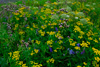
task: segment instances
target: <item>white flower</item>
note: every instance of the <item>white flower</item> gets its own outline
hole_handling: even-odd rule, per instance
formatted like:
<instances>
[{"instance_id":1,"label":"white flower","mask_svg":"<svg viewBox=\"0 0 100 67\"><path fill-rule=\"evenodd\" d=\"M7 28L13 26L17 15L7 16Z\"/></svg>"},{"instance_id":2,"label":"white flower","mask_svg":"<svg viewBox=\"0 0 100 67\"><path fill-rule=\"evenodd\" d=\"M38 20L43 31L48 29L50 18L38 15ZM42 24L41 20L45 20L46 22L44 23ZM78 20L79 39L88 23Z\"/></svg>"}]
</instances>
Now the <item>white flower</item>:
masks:
<instances>
[{"instance_id":1,"label":"white flower","mask_svg":"<svg viewBox=\"0 0 100 67\"><path fill-rule=\"evenodd\" d=\"M93 3L93 5L96 5L96 3Z\"/></svg>"},{"instance_id":2,"label":"white flower","mask_svg":"<svg viewBox=\"0 0 100 67\"><path fill-rule=\"evenodd\" d=\"M88 4L86 4L86 6L91 6Z\"/></svg>"},{"instance_id":3,"label":"white flower","mask_svg":"<svg viewBox=\"0 0 100 67\"><path fill-rule=\"evenodd\" d=\"M95 10L95 8L92 9Z\"/></svg>"},{"instance_id":4,"label":"white flower","mask_svg":"<svg viewBox=\"0 0 100 67\"><path fill-rule=\"evenodd\" d=\"M66 17L71 17L68 15L66 15Z\"/></svg>"},{"instance_id":5,"label":"white flower","mask_svg":"<svg viewBox=\"0 0 100 67\"><path fill-rule=\"evenodd\" d=\"M78 17L75 17L75 19L78 19Z\"/></svg>"}]
</instances>

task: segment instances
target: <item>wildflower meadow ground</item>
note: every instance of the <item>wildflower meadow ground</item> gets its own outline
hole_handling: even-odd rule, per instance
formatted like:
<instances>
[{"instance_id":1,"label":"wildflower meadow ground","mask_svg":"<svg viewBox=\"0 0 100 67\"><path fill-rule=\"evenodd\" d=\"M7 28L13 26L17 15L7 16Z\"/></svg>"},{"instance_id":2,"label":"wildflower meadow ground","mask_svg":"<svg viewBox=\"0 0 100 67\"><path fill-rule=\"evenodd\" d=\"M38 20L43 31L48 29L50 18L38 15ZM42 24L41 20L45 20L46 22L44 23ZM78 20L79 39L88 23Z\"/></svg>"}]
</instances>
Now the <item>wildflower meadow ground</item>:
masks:
<instances>
[{"instance_id":1,"label":"wildflower meadow ground","mask_svg":"<svg viewBox=\"0 0 100 67\"><path fill-rule=\"evenodd\" d=\"M96 0L18 0L20 1L5 3L0 3L0 67L100 67L100 1Z\"/></svg>"}]
</instances>

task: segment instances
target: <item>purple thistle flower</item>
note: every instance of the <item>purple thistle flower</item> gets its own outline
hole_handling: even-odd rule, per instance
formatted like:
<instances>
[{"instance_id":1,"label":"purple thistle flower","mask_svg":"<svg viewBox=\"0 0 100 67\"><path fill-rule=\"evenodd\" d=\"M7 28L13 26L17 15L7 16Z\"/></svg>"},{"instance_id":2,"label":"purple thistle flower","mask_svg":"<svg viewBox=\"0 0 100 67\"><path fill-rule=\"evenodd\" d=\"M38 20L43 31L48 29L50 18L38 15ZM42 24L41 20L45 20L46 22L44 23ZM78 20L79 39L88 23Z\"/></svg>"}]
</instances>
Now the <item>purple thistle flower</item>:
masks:
<instances>
[{"instance_id":1,"label":"purple thistle flower","mask_svg":"<svg viewBox=\"0 0 100 67\"><path fill-rule=\"evenodd\" d=\"M70 56L71 54L75 54L75 53L72 49L70 50L69 51Z\"/></svg>"},{"instance_id":2,"label":"purple thistle flower","mask_svg":"<svg viewBox=\"0 0 100 67\"><path fill-rule=\"evenodd\" d=\"M35 19L33 16L33 21Z\"/></svg>"},{"instance_id":3,"label":"purple thistle flower","mask_svg":"<svg viewBox=\"0 0 100 67\"><path fill-rule=\"evenodd\" d=\"M31 38L29 38L29 41L31 41Z\"/></svg>"},{"instance_id":4,"label":"purple thistle flower","mask_svg":"<svg viewBox=\"0 0 100 67\"><path fill-rule=\"evenodd\" d=\"M70 38L70 36L66 36L69 38Z\"/></svg>"},{"instance_id":5,"label":"purple thistle flower","mask_svg":"<svg viewBox=\"0 0 100 67\"><path fill-rule=\"evenodd\" d=\"M79 53L79 51L76 51L76 53Z\"/></svg>"},{"instance_id":6,"label":"purple thistle flower","mask_svg":"<svg viewBox=\"0 0 100 67\"><path fill-rule=\"evenodd\" d=\"M69 47L67 50L69 51Z\"/></svg>"},{"instance_id":7,"label":"purple thistle flower","mask_svg":"<svg viewBox=\"0 0 100 67\"><path fill-rule=\"evenodd\" d=\"M65 56L65 54L62 55Z\"/></svg>"},{"instance_id":8,"label":"purple thistle flower","mask_svg":"<svg viewBox=\"0 0 100 67\"><path fill-rule=\"evenodd\" d=\"M49 46L50 52L52 52L52 48L50 47Z\"/></svg>"},{"instance_id":9,"label":"purple thistle flower","mask_svg":"<svg viewBox=\"0 0 100 67\"><path fill-rule=\"evenodd\" d=\"M58 30L57 26L56 28L55 28L57 32Z\"/></svg>"},{"instance_id":10,"label":"purple thistle flower","mask_svg":"<svg viewBox=\"0 0 100 67\"><path fill-rule=\"evenodd\" d=\"M26 28L28 25L25 25Z\"/></svg>"},{"instance_id":11,"label":"purple thistle flower","mask_svg":"<svg viewBox=\"0 0 100 67\"><path fill-rule=\"evenodd\" d=\"M36 29L36 34L38 34L38 29Z\"/></svg>"},{"instance_id":12,"label":"purple thistle flower","mask_svg":"<svg viewBox=\"0 0 100 67\"><path fill-rule=\"evenodd\" d=\"M54 42L57 43L57 41Z\"/></svg>"},{"instance_id":13,"label":"purple thistle flower","mask_svg":"<svg viewBox=\"0 0 100 67\"><path fill-rule=\"evenodd\" d=\"M80 44L78 42L77 46L80 47Z\"/></svg>"},{"instance_id":14,"label":"purple thistle flower","mask_svg":"<svg viewBox=\"0 0 100 67\"><path fill-rule=\"evenodd\" d=\"M83 54L85 53L85 49L80 53Z\"/></svg>"},{"instance_id":15,"label":"purple thistle flower","mask_svg":"<svg viewBox=\"0 0 100 67\"><path fill-rule=\"evenodd\" d=\"M59 26L62 27L62 25Z\"/></svg>"}]
</instances>

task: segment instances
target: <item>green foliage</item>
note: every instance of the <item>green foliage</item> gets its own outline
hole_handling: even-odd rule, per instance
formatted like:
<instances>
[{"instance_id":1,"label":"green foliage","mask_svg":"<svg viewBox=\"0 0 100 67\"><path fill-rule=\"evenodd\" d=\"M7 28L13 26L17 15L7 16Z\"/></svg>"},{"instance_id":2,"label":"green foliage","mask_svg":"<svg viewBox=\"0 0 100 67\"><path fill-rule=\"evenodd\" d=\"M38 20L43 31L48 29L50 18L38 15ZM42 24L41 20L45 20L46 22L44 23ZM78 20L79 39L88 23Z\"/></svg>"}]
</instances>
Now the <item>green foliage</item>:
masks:
<instances>
[{"instance_id":1,"label":"green foliage","mask_svg":"<svg viewBox=\"0 0 100 67\"><path fill-rule=\"evenodd\" d=\"M99 6L97 7L98 2L96 5L91 5L92 1L91 3L79 1L72 0L68 1L64 0L60 0L60 2L59 2L56 0L23 0L15 3L10 3L6 5L1 6L0 13L0 66L3 67L50 67L76 67L84 67L82 66L89 67L99 67L100 61L100 27L99 29L100 23L100 14Z\"/></svg>"}]
</instances>

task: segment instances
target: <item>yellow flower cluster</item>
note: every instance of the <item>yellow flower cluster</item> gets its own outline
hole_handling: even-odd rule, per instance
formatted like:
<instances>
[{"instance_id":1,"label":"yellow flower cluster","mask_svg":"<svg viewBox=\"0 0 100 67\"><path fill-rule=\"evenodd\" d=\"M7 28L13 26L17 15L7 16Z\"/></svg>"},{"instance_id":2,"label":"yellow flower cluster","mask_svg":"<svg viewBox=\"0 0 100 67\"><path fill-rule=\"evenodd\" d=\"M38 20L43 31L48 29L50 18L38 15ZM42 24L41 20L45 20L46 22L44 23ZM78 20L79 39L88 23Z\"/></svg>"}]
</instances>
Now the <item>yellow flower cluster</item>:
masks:
<instances>
[{"instance_id":1,"label":"yellow flower cluster","mask_svg":"<svg viewBox=\"0 0 100 67\"><path fill-rule=\"evenodd\" d=\"M55 34L55 37L59 39L63 39L63 37L60 33L59 30L57 34Z\"/></svg>"},{"instance_id":2,"label":"yellow flower cluster","mask_svg":"<svg viewBox=\"0 0 100 67\"><path fill-rule=\"evenodd\" d=\"M22 64L22 67L29 67L25 65L27 64Z\"/></svg>"},{"instance_id":3,"label":"yellow flower cluster","mask_svg":"<svg viewBox=\"0 0 100 67\"><path fill-rule=\"evenodd\" d=\"M75 50L80 50L80 47L77 46L73 48L77 49Z\"/></svg>"},{"instance_id":4,"label":"yellow flower cluster","mask_svg":"<svg viewBox=\"0 0 100 67\"><path fill-rule=\"evenodd\" d=\"M50 14L51 13L51 9L45 8L47 9L43 11L46 11L43 13L47 14Z\"/></svg>"},{"instance_id":5,"label":"yellow flower cluster","mask_svg":"<svg viewBox=\"0 0 100 67\"><path fill-rule=\"evenodd\" d=\"M34 53L33 50L30 55L32 56L34 54L39 52L39 50L38 49L34 49Z\"/></svg>"},{"instance_id":6,"label":"yellow flower cluster","mask_svg":"<svg viewBox=\"0 0 100 67\"><path fill-rule=\"evenodd\" d=\"M98 41L95 37L95 40L92 40L97 43L98 43Z\"/></svg>"},{"instance_id":7,"label":"yellow flower cluster","mask_svg":"<svg viewBox=\"0 0 100 67\"><path fill-rule=\"evenodd\" d=\"M35 64L31 67L41 67L42 65L43 64L39 64L33 61L30 61L31 64Z\"/></svg>"},{"instance_id":8,"label":"yellow flower cluster","mask_svg":"<svg viewBox=\"0 0 100 67\"><path fill-rule=\"evenodd\" d=\"M41 41L36 40L36 43L39 45Z\"/></svg>"},{"instance_id":9,"label":"yellow flower cluster","mask_svg":"<svg viewBox=\"0 0 100 67\"><path fill-rule=\"evenodd\" d=\"M48 23L48 25L53 26L58 24L54 22L52 23Z\"/></svg>"},{"instance_id":10,"label":"yellow flower cluster","mask_svg":"<svg viewBox=\"0 0 100 67\"><path fill-rule=\"evenodd\" d=\"M93 33L90 29L86 35L88 36L88 37L92 35L93 35Z\"/></svg>"},{"instance_id":11,"label":"yellow flower cluster","mask_svg":"<svg viewBox=\"0 0 100 67\"><path fill-rule=\"evenodd\" d=\"M59 3L55 2L51 4L58 5L58 4Z\"/></svg>"},{"instance_id":12,"label":"yellow flower cluster","mask_svg":"<svg viewBox=\"0 0 100 67\"><path fill-rule=\"evenodd\" d=\"M100 55L100 50L96 49L97 48L92 47L92 49L96 55Z\"/></svg>"},{"instance_id":13,"label":"yellow flower cluster","mask_svg":"<svg viewBox=\"0 0 100 67\"><path fill-rule=\"evenodd\" d=\"M88 44L83 41L82 40L82 44L79 44L83 47L88 47Z\"/></svg>"},{"instance_id":14,"label":"yellow flower cluster","mask_svg":"<svg viewBox=\"0 0 100 67\"><path fill-rule=\"evenodd\" d=\"M87 65L87 63L85 62L82 63L85 65Z\"/></svg>"},{"instance_id":15,"label":"yellow flower cluster","mask_svg":"<svg viewBox=\"0 0 100 67\"><path fill-rule=\"evenodd\" d=\"M18 61L19 63L17 64L22 65L23 63L23 61Z\"/></svg>"},{"instance_id":16,"label":"yellow flower cluster","mask_svg":"<svg viewBox=\"0 0 100 67\"><path fill-rule=\"evenodd\" d=\"M92 61L93 66L95 67L99 67L99 63L98 65L96 61Z\"/></svg>"},{"instance_id":17,"label":"yellow flower cluster","mask_svg":"<svg viewBox=\"0 0 100 67\"><path fill-rule=\"evenodd\" d=\"M35 53L38 53L40 51L38 49L34 49Z\"/></svg>"},{"instance_id":18,"label":"yellow flower cluster","mask_svg":"<svg viewBox=\"0 0 100 67\"><path fill-rule=\"evenodd\" d=\"M33 28L38 28L37 24L36 26L34 22L33 24Z\"/></svg>"},{"instance_id":19,"label":"yellow flower cluster","mask_svg":"<svg viewBox=\"0 0 100 67\"><path fill-rule=\"evenodd\" d=\"M79 65L78 65L77 67L83 67Z\"/></svg>"},{"instance_id":20,"label":"yellow flower cluster","mask_svg":"<svg viewBox=\"0 0 100 67\"><path fill-rule=\"evenodd\" d=\"M52 58L48 60L47 59L47 63L52 62L50 63L54 63L55 60Z\"/></svg>"},{"instance_id":21,"label":"yellow flower cluster","mask_svg":"<svg viewBox=\"0 0 100 67\"><path fill-rule=\"evenodd\" d=\"M19 56L19 51L17 51L13 52L13 54L12 59L19 60L20 54Z\"/></svg>"},{"instance_id":22,"label":"yellow flower cluster","mask_svg":"<svg viewBox=\"0 0 100 67\"><path fill-rule=\"evenodd\" d=\"M81 31L80 27L76 26L75 25L74 31L77 32L77 31L80 32L81 36L82 35L86 34L82 31Z\"/></svg>"},{"instance_id":23,"label":"yellow flower cluster","mask_svg":"<svg viewBox=\"0 0 100 67\"><path fill-rule=\"evenodd\" d=\"M45 34L46 33L41 30L37 31L42 35L40 36L44 36Z\"/></svg>"},{"instance_id":24,"label":"yellow flower cluster","mask_svg":"<svg viewBox=\"0 0 100 67\"><path fill-rule=\"evenodd\" d=\"M84 25L79 21L75 23L78 25Z\"/></svg>"},{"instance_id":25,"label":"yellow flower cluster","mask_svg":"<svg viewBox=\"0 0 100 67\"><path fill-rule=\"evenodd\" d=\"M54 35L56 33L53 31L49 32L47 32L47 34L52 35Z\"/></svg>"},{"instance_id":26,"label":"yellow flower cluster","mask_svg":"<svg viewBox=\"0 0 100 67\"><path fill-rule=\"evenodd\" d=\"M33 56L31 55L36 54L32 51L30 55Z\"/></svg>"},{"instance_id":27,"label":"yellow flower cluster","mask_svg":"<svg viewBox=\"0 0 100 67\"><path fill-rule=\"evenodd\" d=\"M75 44L78 42L73 42L73 39L69 39L69 41L71 46L75 46ZM78 47L74 47L76 48Z\"/></svg>"},{"instance_id":28,"label":"yellow flower cluster","mask_svg":"<svg viewBox=\"0 0 100 67\"><path fill-rule=\"evenodd\" d=\"M59 40L58 43L61 44L64 42L61 40Z\"/></svg>"},{"instance_id":29,"label":"yellow flower cluster","mask_svg":"<svg viewBox=\"0 0 100 67\"><path fill-rule=\"evenodd\" d=\"M29 12L24 12L23 10L27 7L22 6L24 7L19 8L17 12L13 12L13 13L15 16L16 20L19 20L19 17L24 17L22 16L26 15L26 17L30 17L32 15L27 13ZM19 16L18 17L18 15L19 15Z\"/></svg>"},{"instance_id":30,"label":"yellow flower cluster","mask_svg":"<svg viewBox=\"0 0 100 67\"><path fill-rule=\"evenodd\" d=\"M48 26L46 25L41 26L42 29L44 29Z\"/></svg>"},{"instance_id":31,"label":"yellow flower cluster","mask_svg":"<svg viewBox=\"0 0 100 67\"><path fill-rule=\"evenodd\" d=\"M98 57L94 57L94 58L98 63L100 60L100 58Z\"/></svg>"},{"instance_id":32,"label":"yellow flower cluster","mask_svg":"<svg viewBox=\"0 0 100 67\"><path fill-rule=\"evenodd\" d=\"M25 33L24 31L20 30L19 33L21 35Z\"/></svg>"},{"instance_id":33,"label":"yellow flower cluster","mask_svg":"<svg viewBox=\"0 0 100 67\"><path fill-rule=\"evenodd\" d=\"M16 30L16 28L17 28L19 24L15 24L15 26L14 30Z\"/></svg>"},{"instance_id":34,"label":"yellow flower cluster","mask_svg":"<svg viewBox=\"0 0 100 67\"><path fill-rule=\"evenodd\" d=\"M88 37L89 40L93 40L93 38L92 37Z\"/></svg>"},{"instance_id":35,"label":"yellow flower cluster","mask_svg":"<svg viewBox=\"0 0 100 67\"><path fill-rule=\"evenodd\" d=\"M48 40L47 43L47 45L49 45L53 44L54 41L52 40Z\"/></svg>"},{"instance_id":36,"label":"yellow flower cluster","mask_svg":"<svg viewBox=\"0 0 100 67\"><path fill-rule=\"evenodd\" d=\"M40 16L41 19L44 20L46 19L46 17Z\"/></svg>"}]
</instances>

